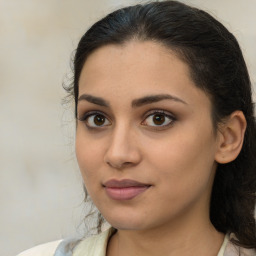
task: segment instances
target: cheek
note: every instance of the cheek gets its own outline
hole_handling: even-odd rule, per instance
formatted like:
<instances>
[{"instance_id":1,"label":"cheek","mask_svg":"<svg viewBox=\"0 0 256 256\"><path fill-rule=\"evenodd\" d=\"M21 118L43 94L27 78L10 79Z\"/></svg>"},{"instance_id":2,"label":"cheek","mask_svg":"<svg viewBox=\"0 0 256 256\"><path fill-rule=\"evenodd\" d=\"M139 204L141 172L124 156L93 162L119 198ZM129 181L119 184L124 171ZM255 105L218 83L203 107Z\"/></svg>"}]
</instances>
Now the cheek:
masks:
<instances>
[{"instance_id":1,"label":"cheek","mask_svg":"<svg viewBox=\"0 0 256 256\"><path fill-rule=\"evenodd\" d=\"M82 129L77 128L76 141L76 155L81 174L82 174L86 187L88 182L88 180L93 180L97 178L96 174L97 174L101 164L103 156L102 149L102 144L98 143L94 140L95 141L91 141L90 137L85 135L82 130Z\"/></svg>"},{"instance_id":2,"label":"cheek","mask_svg":"<svg viewBox=\"0 0 256 256\"><path fill-rule=\"evenodd\" d=\"M155 170L159 170L157 176L160 182L167 185L172 191L185 193L190 192L197 187L209 185L209 180L212 175L212 171L214 160L214 144L213 135L208 131L202 131L202 129L191 129L187 132L179 130L180 131L157 144L151 147L153 149L148 157L150 160L150 164Z\"/></svg>"}]
</instances>

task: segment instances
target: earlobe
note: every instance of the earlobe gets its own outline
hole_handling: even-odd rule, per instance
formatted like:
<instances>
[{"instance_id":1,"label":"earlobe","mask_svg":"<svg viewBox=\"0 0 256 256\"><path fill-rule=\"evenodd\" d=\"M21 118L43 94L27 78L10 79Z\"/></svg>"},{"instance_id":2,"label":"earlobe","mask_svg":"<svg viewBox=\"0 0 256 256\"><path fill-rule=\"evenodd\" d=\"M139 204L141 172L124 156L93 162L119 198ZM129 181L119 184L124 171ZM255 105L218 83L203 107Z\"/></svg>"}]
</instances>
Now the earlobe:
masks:
<instances>
[{"instance_id":1,"label":"earlobe","mask_svg":"<svg viewBox=\"0 0 256 256\"><path fill-rule=\"evenodd\" d=\"M219 131L218 132L218 143L217 147L218 147L216 152L215 157L216 162L223 164L228 163L236 159L240 152L242 148L244 137L245 132L247 124L245 117L242 111L234 111L221 127Z\"/></svg>"}]
</instances>

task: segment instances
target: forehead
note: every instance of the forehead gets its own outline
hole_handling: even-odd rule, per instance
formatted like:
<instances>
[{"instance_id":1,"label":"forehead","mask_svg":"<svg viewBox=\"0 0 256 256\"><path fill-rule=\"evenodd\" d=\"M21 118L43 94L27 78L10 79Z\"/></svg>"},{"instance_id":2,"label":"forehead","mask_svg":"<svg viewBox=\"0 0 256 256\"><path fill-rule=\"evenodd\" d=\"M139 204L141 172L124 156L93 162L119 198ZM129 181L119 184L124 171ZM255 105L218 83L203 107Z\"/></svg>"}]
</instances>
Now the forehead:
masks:
<instances>
[{"instance_id":1,"label":"forehead","mask_svg":"<svg viewBox=\"0 0 256 256\"><path fill-rule=\"evenodd\" d=\"M136 75L136 79L148 76L156 76L158 73L161 77L165 71L171 74L173 79L175 74L179 75L179 71L182 71L183 78L189 77L189 69L186 64L176 57L176 55L169 49L156 42L148 41L143 42L137 41L130 41L121 45L116 45L110 44L97 49L91 54L90 54L85 63L80 78L80 82L85 80L90 81L102 78L120 77L121 76L126 79L128 75L130 78ZM100 74L99 78L94 76L95 73ZM175 69L175 72L170 72L171 70ZM152 71L147 74L148 71Z\"/></svg>"},{"instance_id":2,"label":"forehead","mask_svg":"<svg viewBox=\"0 0 256 256\"><path fill-rule=\"evenodd\" d=\"M168 93L184 99L184 101L193 103L198 100L203 100L209 104L209 100L203 91L197 88L190 77L189 68L187 64L177 57L175 53L158 43L150 41L142 42L132 41L122 45L108 45L98 49L90 55L86 61L82 70L79 82L79 96L83 93L90 93L97 96L109 98L110 102L112 97L119 97L127 99L139 98L151 94L163 94Z\"/></svg>"}]
</instances>

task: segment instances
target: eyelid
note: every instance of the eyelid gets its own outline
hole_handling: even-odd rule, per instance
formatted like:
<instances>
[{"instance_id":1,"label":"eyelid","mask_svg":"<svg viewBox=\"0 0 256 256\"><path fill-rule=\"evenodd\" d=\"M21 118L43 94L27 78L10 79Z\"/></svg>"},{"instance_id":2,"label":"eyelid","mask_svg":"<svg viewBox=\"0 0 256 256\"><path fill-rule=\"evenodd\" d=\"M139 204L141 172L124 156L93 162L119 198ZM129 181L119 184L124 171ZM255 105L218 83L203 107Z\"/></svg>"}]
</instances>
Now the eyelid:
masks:
<instances>
[{"instance_id":1,"label":"eyelid","mask_svg":"<svg viewBox=\"0 0 256 256\"><path fill-rule=\"evenodd\" d=\"M77 119L82 122L84 122L87 128L90 129L101 129L105 127L105 126L109 126L109 124L100 126L94 125L96 126L92 126L88 124L87 120L92 116L97 115L101 115L105 117L103 118L106 118L109 122L111 124L110 118L105 113L101 111L89 111L82 115L82 117L78 117Z\"/></svg>"},{"instance_id":2,"label":"eyelid","mask_svg":"<svg viewBox=\"0 0 256 256\"><path fill-rule=\"evenodd\" d=\"M85 121L85 119L93 115L98 115L96 114L102 115L108 119L109 121L110 119L108 116L108 115L101 111L92 110L92 111L85 112L85 113L80 116L82 117L78 117L76 118L80 121Z\"/></svg>"},{"instance_id":3,"label":"eyelid","mask_svg":"<svg viewBox=\"0 0 256 256\"><path fill-rule=\"evenodd\" d=\"M176 118L173 114L168 111L167 111L160 109L154 109L156 110L152 110L148 112L147 113L143 120L142 124L144 123L147 118L156 114L161 114L170 119L172 120L167 124L165 125L146 125L144 126L154 127L155 129L159 129L168 127L172 125L177 119Z\"/></svg>"}]
</instances>

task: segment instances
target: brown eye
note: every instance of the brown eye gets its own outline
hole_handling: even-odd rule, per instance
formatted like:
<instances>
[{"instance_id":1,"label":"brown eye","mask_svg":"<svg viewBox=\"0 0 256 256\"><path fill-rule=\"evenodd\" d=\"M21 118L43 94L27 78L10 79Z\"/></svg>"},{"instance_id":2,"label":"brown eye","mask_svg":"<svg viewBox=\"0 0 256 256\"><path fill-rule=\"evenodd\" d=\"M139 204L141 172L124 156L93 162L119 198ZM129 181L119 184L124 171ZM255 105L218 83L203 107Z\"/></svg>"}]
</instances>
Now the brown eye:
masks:
<instances>
[{"instance_id":1,"label":"brown eye","mask_svg":"<svg viewBox=\"0 0 256 256\"><path fill-rule=\"evenodd\" d=\"M158 125L162 125L165 121L165 116L162 114L157 114L153 116L153 120L154 124Z\"/></svg>"},{"instance_id":2,"label":"brown eye","mask_svg":"<svg viewBox=\"0 0 256 256\"><path fill-rule=\"evenodd\" d=\"M176 120L171 114L163 112L159 110L160 111L156 111L149 115L147 117L143 122L142 124L147 126L151 126L155 127L159 126L160 127L164 127L169 125L175 121Z\"/></svg>"},{"instance_id":3,"label":"brown eye","mask_svg":"<svg viewBox=\"0 0 256 256\"><path fill-rule=\"evenodd\" d=\"M102 126L103 125L105 121L105 117L101 115L95 115L94 118L94 123L98 126Z\"/></svg>"},{"instance_id":4,"label":"brown eye","mask_svg":"<svg viewBox=\"0 0 256 256\"><path fill-rule=\"evenodd\" d=\"M110 124L110 122L104 115L100 114L91 114L85 118L86 125L90 127L99 127L106 126Z\"/></svg>"}]
</instances>

